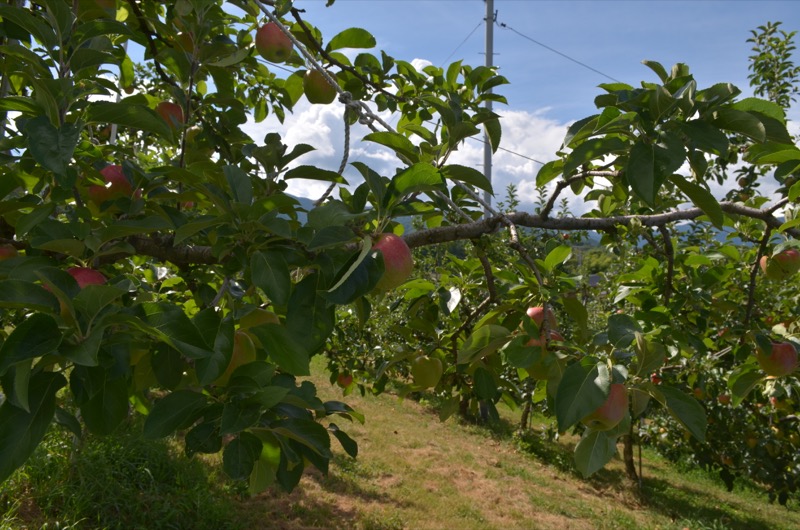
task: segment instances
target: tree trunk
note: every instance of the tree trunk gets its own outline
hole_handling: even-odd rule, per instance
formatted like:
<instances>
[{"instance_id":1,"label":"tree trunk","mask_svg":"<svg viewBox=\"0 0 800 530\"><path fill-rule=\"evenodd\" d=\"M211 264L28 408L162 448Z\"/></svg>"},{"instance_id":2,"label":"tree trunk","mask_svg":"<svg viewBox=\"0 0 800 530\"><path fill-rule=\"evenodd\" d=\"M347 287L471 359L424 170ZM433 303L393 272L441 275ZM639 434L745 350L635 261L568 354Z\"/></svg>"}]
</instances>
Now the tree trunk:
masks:
<instances>
[{"instance_id":1,"label":"tree trunk","mask_svg":"<svg viewBox=\"0 0 800 530\"><path fill-rule=\"evenodd\" d=\"M632 481L638 483L639 479L636 469L633 446L633 427L631 427L631 432L623 437L624 448L623 453L623 460L624 460L627 477Z\"/></svg>"},{"instance_id":2,"label":"tree trunk","mask_svg":"<svg viewBox=\"0 0 800 530\"><path fill-rule=\"evenodd\" d=\"M532 407L532 403L530 399L525 403L525 405L523 409L519 426L519 429L523 431L528 429L528 425L531 411Z\"/></svg>"}]
</instances>

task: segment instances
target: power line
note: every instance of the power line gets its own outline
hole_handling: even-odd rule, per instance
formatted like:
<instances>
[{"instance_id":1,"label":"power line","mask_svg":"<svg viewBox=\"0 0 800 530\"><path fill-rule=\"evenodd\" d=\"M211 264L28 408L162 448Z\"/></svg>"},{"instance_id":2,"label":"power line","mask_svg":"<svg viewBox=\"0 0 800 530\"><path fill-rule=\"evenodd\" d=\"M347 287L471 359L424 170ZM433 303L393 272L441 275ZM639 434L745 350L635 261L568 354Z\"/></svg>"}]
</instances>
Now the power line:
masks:
<instances>
[{"instance_id":1,"label":"power line","mask_svg":"<svg viewBox=\"0 0 800 530\"><path fill-rule=\"evenodd\" d=\"M524 34L511 27L504 23L498 23L501 28L507 29L528 40L542 47L592 71L616 82L622 82L615 78L586 64L555 49Z\"/></svg>"},{"instance_id":2,"label":"power line","mask_svg":"<svg viewBox=\"0 0 800 530\"><path fill-rule=\"evenodd\" d=\"M525 155L519 153L502 147L496 148L501 151L507 152L518 157L523 158L541 165L545 165L545 162L543 162ZM469 139L477 141L486 144L487 141L478 137L474 136L470 136Z\"/></svg>"},{"instance_id":3,"label":"power line","mask_svg":"<svg viewBox=\"0 0 800 530\"><path fill-rule=\"evenodd\" d=\"M470 38L475 32L484 22L484 20L481 20L466 37L453 51L447 58L442 61L441 65L445 64Z\"/></svg>"}]
</instances>

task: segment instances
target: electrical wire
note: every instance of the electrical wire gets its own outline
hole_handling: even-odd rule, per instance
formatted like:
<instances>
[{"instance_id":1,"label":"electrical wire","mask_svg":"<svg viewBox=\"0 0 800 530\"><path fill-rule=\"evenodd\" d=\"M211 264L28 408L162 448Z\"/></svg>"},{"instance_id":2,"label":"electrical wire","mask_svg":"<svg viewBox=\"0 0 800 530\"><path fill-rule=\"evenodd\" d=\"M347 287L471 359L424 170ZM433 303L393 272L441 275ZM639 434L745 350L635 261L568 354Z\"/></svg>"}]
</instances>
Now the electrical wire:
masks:
<instances>
[{"instance_id":1,"label":"electrical wire","mask_svg":"<svg viewBox=\"0 0 800 530\"><path fill-rule=\"evenodd\" d=\"M526 35L511 27L504 23L498 23L498 26L504 29L507 29L528 40L577 64L600 75L612 80L613 81L621 83L622 82L615 78L578 60Z\"/></svg>"},{"instance_id":2,"label":"electrical wire","mask_svg":"<svg viewBox=\"0 0 800 530\"><path fill-rule=\"evenodd\" d=\"M481 20L475 27L457 47L453 51L446 59L439 64L441 65L445 64L470 38L475 32L480 27L484 24L484 20Z\"/></svg>"}]
</instances>

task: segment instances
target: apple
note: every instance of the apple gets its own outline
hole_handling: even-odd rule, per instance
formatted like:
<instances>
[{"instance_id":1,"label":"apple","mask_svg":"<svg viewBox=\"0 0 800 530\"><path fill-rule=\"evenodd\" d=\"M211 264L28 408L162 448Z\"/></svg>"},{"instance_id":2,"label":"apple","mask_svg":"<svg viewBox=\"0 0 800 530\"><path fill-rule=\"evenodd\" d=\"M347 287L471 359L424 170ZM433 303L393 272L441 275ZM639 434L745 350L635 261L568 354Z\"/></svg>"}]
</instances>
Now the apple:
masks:
<instances>
[{"instance_id":1,"label":"apple","mask_svg":"<svg viewBox=\"0 0 800 530\"><path fill-rule=\"evenodd\" d=\"M612 429L622 421L628 409L628 397L627 390L624 384L616 383L611 384L608 397L604 403L594 411L581 420L589 428L596 431L606 431Z\"/></svg>"},{"instance_id":2,"label":"apple","mask_svg":"<svg viewBox=\"0 0 800 530\"><path fill-rule=\"evenodd\" d=\"M789 248L778 253L770 257L763 255L760 261L760 266L765 275L769 278L775 280L784 280L800 271L800 250L793 248Z\"/></svg>"},{"instance_id":3,"label":"apple","mask_svg":"<svg viewBox=\"0 0 800 530\"><path fill-rule=\"evenodd\" d=\"M705 395L704 390L700 387L695 387L693 390L693 394L696 399L699 400L703 400Z\"/></svg>"},{"instance_id":4,"label":"apple","mask_svg":"<svg viewBox=\"0 0 800 530\"><path fill-rule=\"evenodd\" d=\"M391 233L384 233L379 236L372 248L381 253L383 257L384 265L384 272L374 289L381 292L391 290L405 282L412 273L414 264L411 252L409 248L403 239L396 235Z\"/></svg>"},{"instance_id":5,"label":"apple","mask_svg":"<svg viewBox=\"0 0 800 530\"><path fill-rule=\"evenodd\" d=\"M12 258L18 255L17 249L13 245L9 244L2 244L0 247L0 261Z\"/></svg>"},{"instance_id":6,"label":"apple","mask_svg":"<svg viewBox=\"0 0 800 530\"><path fill-rule=\"evenodd\" d=\"M231 359L226 369L220 377L213 382L217 385L226 386L233 372L240 366L252 362L256 360L256 347L248 333L238 329L234 334L234 342Z\"/></svg>"},{"instance_id":7,"label":"apple","mask_svg":"<svg viewBox=\"0 0 800 530\"><path fill-rule=\"evenodd\" d=\"M545 345L544 334L543 332L539 338L531 338L526 344L526 346L537 346L541 347ZM564 338L558 331L552 330L549 333L550 341L564 341Z\"/></svg>"},{"instance_id":8,"label":"apple","mask_svg":"<svg viewBox=\"0 0 800 530\"><path fill-rule=\"evenodd\" d=\"M657 385L661 384L663 380L661 376L660 375L656 373L652 373L650 377L651 383Z\"/></svg>"},{"instance_id":9,"label":"apple","mask_svg":"<svg viewBox=\"0 0 800 530\"><path fill-rule=\"evenodd\" d=\"M335 88L330 84L322 73L315 69L308 69L303 80L303 85L305 94L308 101L313 104L330 104L336 98L337 92Z\"/></svg>"},{"instance_id":10,"label":"apple","mask_svg":"<svg viewBox=\"0 0 800 530\"><path fill-rule=\"evenodd\" d=\"M731 400L731 396L727 394L720 394L717 399L719 403L723 405L727 405L730 404Z\"/></svg>"},{"instance_id":11,"label":"apple","mask_svg":"<svg viewBox=\"0 0 800 530\"><path fill-rule=\"evenodd\" d=\"M274 22L270 22L258 28L255 38L255 45L258 52L262 57L268 61L275 63L283 63L290 57L293 49L293 45L291 40Z\"/></svg>"},{"instance_id":12,"label":"apple","mask_svg":"<svg viewBox=\"0 0 800 530\"><path fill-rule=\"evenodd\" d=\"M131 183L125 175L120 165L108 165L99 172L104 178L106 186L94 185L89 187L88 192L88 197L94 204L99 205L106 201L124 197L130 197L133 193L133 187ZM136 194L137 198L141 196L141 190L137 190Z\"/></svg>"},{"instance_id":13,"label":"apple","mask_svg":"<svg viewBox=\"0 0 800 530\"><path fill-rule=\"evenodd\" d=\"M353 378L352 374L340 373L337 378L337 385L342 388L346 388L350 386L353 382Z\"/></svg>"},{"instance_id":14,"label":"apple","mask_svg":"<svg viewBox=\"0 0 800 530\"><path fill-rule=\"evenodd\" d=\"M545 310L541 305L527 308L526 314L536 323L539 328L541 328L545 317ZM548 308L547 315L548 327L552 330L557 329L557 322L554 314L552 310Z\"/></svg>"},{"instance_id":15,"label":"apple","mask_svg":"<svg viewBox=\"0 0 800 530\"><path fill-rule=\"evenodd\" d=\"M431 388L437 385L443 373L443 366L441 361L437 358L424 355L420 355L413 360L411 364L411 373L416 385L422 388Z\"/></svg>"},{"instance_id":16,"label":"apple","mask_svg":"<svg viewBox=\"0 0 800 530\"><path fill-rule=\"evenodd\" d=\"M155 110L168 125L173 129L179 129L184 123L184 117L183 108L179 105L173 102L163 101L158 103Z\"/></svg>"},{"instance_id":17,"label":"apple","mask_svg":"<svg viewBox=\"0 0 800 530\"><path fill-rule=\"evenodd\" d=\"M106 283L107 279L102 273L94 269L83 267L73 267L66 270L76 281L81 289L82 289L88 285L101 285Z\"/></svg>"},{"instance_id":18,"label":"apple","mask_svg":"<svg viewBox=\"0 0 800 530\"><path fill-rule=\"evenodd\" d=\"M752 449L755 448L758 443L758 439L755 435L750 434L745 438L745 442L748 448Z\"/></svg>"},{"instance_id":19,"label":"apple","mask_svg":"<svg viewBox=\"0 0 800 530\"><path fill-rule=\"evenodd\" d=\"M763 371L768 375L778 377L788 375L795 371L798 367L798 354L797 350L793 344L789 342L771 342L771 350L768 354L759 348L756 355L757 360Z\"/></svg>"}]
</instances>

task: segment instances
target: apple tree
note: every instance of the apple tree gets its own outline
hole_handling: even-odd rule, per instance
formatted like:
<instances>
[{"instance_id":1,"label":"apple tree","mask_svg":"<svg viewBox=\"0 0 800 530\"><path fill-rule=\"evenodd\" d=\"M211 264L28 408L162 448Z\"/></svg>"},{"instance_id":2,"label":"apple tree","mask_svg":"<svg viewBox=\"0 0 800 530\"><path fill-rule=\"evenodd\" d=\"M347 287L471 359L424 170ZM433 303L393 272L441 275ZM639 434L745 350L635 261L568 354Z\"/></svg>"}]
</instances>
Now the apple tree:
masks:
<instances>
[{"instance_id":1,"label":"apple tree","mask_svg":"<svg viewBox=\"0 0 800 530\"><path fill-rule=\"evenodd\" d=\"M755 98L738 99L739 90L727 83L699 89L685 64L668 69L646 61L656 78L637 87L622 83L602 85L597 113L570 126L558 156L538 173L537 181L554 189L537 213L500 211L480 198L492 186L478 170L447 162L464 140L485 130L494 149L500 145L500 118L483 104L504 99L492 90L507 82L492 69L455 64L418 70L408 62L374 51L375 39L366 29L351 28L326 38L291 1L187 0L171 3L105 0L45 1L1 5L0 148L0 302L3 326L0 336L0 480L24 463L53 422L81 437L86 431L109 435L135 414L144 415L143 432L151 438L179 434L188 454L222 452L224 471L258 491L275 482L289 490L297 484L307 462L327 471L333 438L353 457L358 445L333 421L364 419L342 401L322 401L307 376L311 357L337 347L371 356L364 334L388 301L409 320L401 356L386 359L440 394L451 408L476 403L494 415L496 402L547 401L561 432L585 424L575 460L586 475L604 466L631 425L653 402L663 407L700 441L706 436L706 413L682 382L654 384L649 375L677 362L699 367L718 351L705 339L703 322L716 315L740 324L740 339L727 383L735 400L746 400L751 389L771 384L757 363L757 346L779 338L774 330L756 336L760 258L797 245L793 207L800 185L784 185L777 200L717 201L710 190L711 163L740 151L726 136L735 132L750 140L741 154L752 165L779 168L775 175L784 184L800 164L781 105ZM394 152L401 169L387 176L357 160L352 183L343 178L349 144L338 172L301 162L314 145L287 145L277 132L254 139L244 131L248 120L283 119L301 99L328 101L330 87L337 93L347 139L357 123L369 129L363 139ZM622 311L590 318L579 277L567 272L572 248L557 239L531 245L537 231L604 231L604 244L653 242L631 262L612 296ZM392 233L412 249L467 240L464 257L445 256L448 266L385 292L384 276L398 284L396 255L379 246ZM680 221L712 226L759 245L732 246L712 256L673 233ZM308 209L286 191L291 178L329 182L329 190ZM713 280L723 275L749 274L748 289L730 297L736 308L714 309L714 301L728 297ZM585 216L553 214L566 187L597 205ZM409 215L423 228L404 234L398 219ZM557 319L529 317L530 306L556 312ZM504 251L488 248L485 239L503 237ZM397 114L396 129L381 116ZM795 340L789 329L780 340Z\"/></svg>"}]
</instances>

